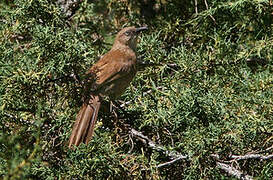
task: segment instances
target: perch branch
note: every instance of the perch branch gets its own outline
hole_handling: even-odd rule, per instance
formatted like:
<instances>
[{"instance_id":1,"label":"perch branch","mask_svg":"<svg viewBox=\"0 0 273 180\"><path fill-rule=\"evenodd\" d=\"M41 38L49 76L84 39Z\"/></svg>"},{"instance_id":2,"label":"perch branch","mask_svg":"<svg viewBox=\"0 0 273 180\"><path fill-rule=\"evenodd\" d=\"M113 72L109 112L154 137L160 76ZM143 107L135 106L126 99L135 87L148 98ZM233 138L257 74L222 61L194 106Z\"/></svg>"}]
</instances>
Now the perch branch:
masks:
<instances>
[{"instance_id":1,"label":"perch branch","mask_svg":"<svg viewBox=\"0 0 273 180\"><path fill-rule=\"evenodd\" d=\"M170 165L180 160L185 159L186 159L186 156L182 156L180 157L179 157L168 162L167 162L160 164L157 166L155 167L159 168Z\"/></svg>"},{"instance_id":2,"label":"perch branch","mask_svg":"<svg viewBox=\"0 0 273 180\"><path fill-rule=\"evenodd\" d=\"M216 162L217 167L221 169L230 175L235 177L241 180L251 180L254 178L250 176L245 174L242 172L238 170L230 165L224 163L218 162Z\"/></svg>"},{"instance_id":3,"label":"perch branch","mask_svg":"<svg viewBox=\"0 0 273 180\"><path fill-rule=\"evenodd\" d=\"M188 156L183 155L175 151L171 151L165 150L167 149L162 146L158 145L140 132L132 128L131 127L130 132L131 136L136 138L141 141L141 142L149 147L154 150L161 152L167 156L172 160L165 163L163 163L157 166L158 168L172 164L180 160L184 159L188 159Z\"/></svg>"},{"instance_id":4,"label":"perch branch","mask_svg":"<svg viewBox=\"0 0 273 180\"><path fill-rule=\"evenodd\" d=\"M258 154L246 154L248 155L239 156L235 155L231 155L231 158L234 160L238 160L236 161L243 160L252 159L267 160L273 158L273 154L271 155L266 156Z\"/></svg>"}]
</instances>

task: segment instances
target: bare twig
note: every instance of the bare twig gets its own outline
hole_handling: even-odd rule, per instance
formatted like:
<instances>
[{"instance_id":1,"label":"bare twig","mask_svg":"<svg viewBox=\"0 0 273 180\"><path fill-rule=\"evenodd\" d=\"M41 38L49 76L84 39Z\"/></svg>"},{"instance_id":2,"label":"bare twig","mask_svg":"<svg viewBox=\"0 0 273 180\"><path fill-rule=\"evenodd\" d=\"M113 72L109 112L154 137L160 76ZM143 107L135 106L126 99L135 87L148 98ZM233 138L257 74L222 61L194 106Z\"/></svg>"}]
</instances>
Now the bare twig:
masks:
<instances>
[{"instance_id":1,"label":"bare twig","mask_svg":"<svg viewBox=\"0 0 273 180\"><path fill-rule=\"evenodd\" d=\"M211 154L210 156L216 160L216 163L217 167L223 170L230 175L234 176L239 179L244 180L249 180L253 179L252 177L248 175L233 167L229 164L235 161L251 159L256 159L265 160L273 158L273 155L263 156L265 155L255 154L250 154L241 156L233 155L230 156L231 160L221 160L219 155L217 154ZM180 153L176 151L169 151L164 147L160 145L157 144L146 136L140 132L132 128L130 130L130 137L136 138L146 145L150 148L156 151L161 152L171 159L170 161L158 165L155 167L159 168L170 165L174 163L183 159L190 160L190 159L187 155L183 155ZM267 151L272 149L271 147L266 149ZM129 150L132 151L132 149Z\"/></svg>"},{"instance_id":2,"label":"bare twig","mask_svg":"<svg viewBox=\"0 0 273 180\"><path fill-rule=\"evenodd\" d=\"M273 150L273 144L272 146L267 148L267 149L260 151L261 152L267 152L271 150Z\"/></svg>"},{"instance_id":3,"label":"bare twig","mask_svg":"<svg viewBox=\"0 0 273 180\"><path fill-rule=\"evenodd\" d=\"M230 165L224 163L218 162L216 162L217 167L221 169L227 173L232 176L234 176L239 179L242 180L251 180L254 178L250 176L246 174L245 174L242 172L238 170Z\"/></svg>"},{"instance_id":4,"label":"bare twig","mask_svg":"<svg viewBox=\"0 0 273 180\"><path fill-rule=\"evenodd\" d=\"M207 10L209 9L208 4L206 0L204 0L205 5ZM214 22L216 25L216 20L215 19L212 15L209 15L210 17Z\"/></svg>"},{"instance_id":5,"label":"bare twig","mask_svg":"<svg viewBox=\"0 0 273 180\"><path fill-rule=\"evenodd\" d=\"M134 148L134 145L131 135L129 135L129 140L131 144L131 147L129 151L127 152L130 153L131 153Z\"/></svg>"},{"instance_id":6,"label":"bare twig","mask_svg":"<svg viewBox=\"0 0 273 180\"><path fill-rule=\"evenodd\" d=\"M248 155L239 156L235 155L231 155L231 157L232 159L237 161L242 160L252 159L267 160L273 158L273 154L271 155L266 156L258 154L246 154Z\"/></svg>"},{"instance_id":7,"label":"bare twig","mask_svg":"<svg viewBox=\"0 0 273 180\"><path fill-rule=\"evenodd\" d=\"M157 166L155 167L159 168L170 165L180 160L185 159L185 158L181 156L182 157L179 157L175 159L168 162L167 162L160 164Z\"/></svg>"},{"instance_id":8,"label":"bare twig","mask_svg":"<svg viewBox=\"0 0 273 180\"><path fill-rule=\"evenodd\" d=\"M75 14L76 11L79 7L80 3L84 2L82 1L84 0L58 0L57 3L60 7L68 20L70 18Z\"/></svg>"},{"instance_id":9,"label":"bare twig","mask_svg":"<svg viewBox=\"0 0 273 180\"><path fill-rule=\"evenodd\" d=\"M159 165L156 167L161 167L172 164L173 163L179 160L186 159L188 159L188 156L183 155L178 152L174 151L170 151L166 150L167 149L162 146L158 145L140 132L132 128L131 127L130 133L132 136L138 139L144 144L145 144L149 147L156 151L164 153L167 156L171 159L173 159L170 161Z\"/></svg>"},{"instance_id":10,"label":"bare twig","mask_svg":"<svg viewBox=\"0 0 273 180\"><path fill-rule=\"evenodd\" d=\"M195 0L195 13L198 14L198 5L197 0Z\"/></svg>"},{"instance_id":11,"label":"bare twig","mask_svg":"<svg viewBox=\"0 0 273 180\"><path fill-rule=\"evenodd\" d=\"M137 61L137 66L138 70L143 70L148 67L162 66L164 64L159 63L155 63L147 61L145 61L141 58L138 58Z\"/></svg>"}]
</instances>

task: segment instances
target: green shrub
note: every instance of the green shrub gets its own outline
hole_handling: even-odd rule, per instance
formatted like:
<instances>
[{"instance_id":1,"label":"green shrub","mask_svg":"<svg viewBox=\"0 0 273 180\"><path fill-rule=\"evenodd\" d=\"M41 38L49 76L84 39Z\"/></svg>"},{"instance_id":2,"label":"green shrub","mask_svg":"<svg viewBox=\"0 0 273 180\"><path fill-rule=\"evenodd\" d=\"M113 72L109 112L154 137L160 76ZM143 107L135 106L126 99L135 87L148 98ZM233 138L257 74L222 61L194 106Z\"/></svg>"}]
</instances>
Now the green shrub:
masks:
<instances>
[{"instance_id":1,"label":"green shrub","mask_svg":"<svg viewBox=\"0 0 273 180\"><path fill-rule=\"evenodd\" d=\"M0 2L0 119L0 177L6 179L138 179L226 179L228 175L215 165L216 161L211 155L218 154L221 160L230 162L230 155L244 155L250 153L258 153L272 147L273 135L272 49L273 43L272 30L272 1L256 0L211 1L213 2L200 1L195 5L194 1L117 1L113 0L97 1L83 1L72 17L68 19L57 2L40 0L26 1L14 1ZM99 57L110 49L116 32L124 26L137 25L149 25L149 32L141 36L138 52L145 61L160 63L160 66L149 67L139 73L121 98L122 102L130 102L121 110L117 110L120 118L117 123L112 115L101 112L94 137L89 145L82 145L75 150L68 150L67 143L73 122L81 103L81 84L77 79L82 79L84 74ZM273 160L246 159L235 164L242 172L259 179L269 179L273 177ZM167 150L181 153L188 156L188 160L182 160L160 168L156 166L170 160L168 156L162 152L153 150L130 135L127 126L136 129ZM266 155L272 154L272 148L261 154Z\"/></svg>"}]
</instances>

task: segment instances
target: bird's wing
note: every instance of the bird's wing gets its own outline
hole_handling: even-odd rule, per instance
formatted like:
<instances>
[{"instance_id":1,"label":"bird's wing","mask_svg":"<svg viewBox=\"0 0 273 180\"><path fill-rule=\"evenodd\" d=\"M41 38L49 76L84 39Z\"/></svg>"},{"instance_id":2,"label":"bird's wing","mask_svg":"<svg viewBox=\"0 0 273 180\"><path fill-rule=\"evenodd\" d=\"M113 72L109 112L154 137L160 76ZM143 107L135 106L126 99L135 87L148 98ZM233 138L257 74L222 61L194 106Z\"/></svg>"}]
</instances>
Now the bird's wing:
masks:
<instances>
[{"instance_id":1,"label":"bird's wing","mask_svg":"<svg viewBox=\"0 0 273 180\"><path fill-rule=\"evenodd\" d=\"M90 70L86 73L88 74L92 74L95 79L95 89L97 89L122 77L129 73L135 60L135 56L130 57L126 56L125 55L124 53L118 50L113 50L115 51L111 51L103 56L96 64L92 66ZM132 64L128 63L128 58L132 58L131 62Z\"/></svg>"}]
</instances>

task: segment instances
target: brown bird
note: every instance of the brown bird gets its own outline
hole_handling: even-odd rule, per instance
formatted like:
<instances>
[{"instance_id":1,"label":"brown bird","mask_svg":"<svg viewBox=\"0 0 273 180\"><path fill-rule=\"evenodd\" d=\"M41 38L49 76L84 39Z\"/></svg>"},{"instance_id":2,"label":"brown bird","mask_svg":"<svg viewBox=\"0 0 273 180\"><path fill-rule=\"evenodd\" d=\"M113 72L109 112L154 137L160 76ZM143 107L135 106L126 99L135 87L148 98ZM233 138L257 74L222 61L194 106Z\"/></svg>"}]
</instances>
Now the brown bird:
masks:
<instances>
[{"instance_id":1,"label":"brown bird","mask_svg":"<svg viewBox=\"0 0 273 180\"><path fill-rule=\"evenodd\" d=\"M91 139L93 135L95 125L103 96L108 96L112 100L118 98L125 90L134 77L137 71L137 60L136 53L137 37L140 32L147 29L147 27L142 27L138 28L132 27L128 27L121 30L117 35L114 43L110 51L101 57L99 61L92 66L90 70L86 73L89 78L86 84L85 93L84 102L80 110L77 115L70 138L69 143L69 148L73 148L73 145L78 146L82 142L87 144Z\"/></svg>"}]
</instances>

